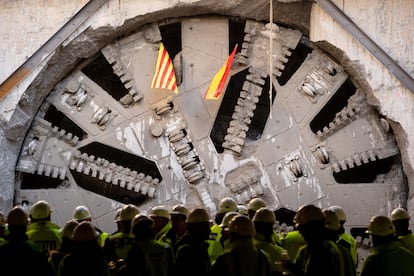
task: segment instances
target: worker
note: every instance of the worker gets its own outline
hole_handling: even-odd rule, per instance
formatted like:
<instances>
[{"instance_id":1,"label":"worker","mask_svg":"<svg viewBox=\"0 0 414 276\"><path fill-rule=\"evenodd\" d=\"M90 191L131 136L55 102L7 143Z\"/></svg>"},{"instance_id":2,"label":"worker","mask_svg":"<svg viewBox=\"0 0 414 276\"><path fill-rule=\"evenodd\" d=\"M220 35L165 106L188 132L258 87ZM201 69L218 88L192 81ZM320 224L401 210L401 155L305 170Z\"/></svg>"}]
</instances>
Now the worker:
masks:
<instances>
[{"instance_id":1,"label":"worker","mask_svg":"<svg viewBox=\"0 0 414 276\"><path fill-rule=\"evenodd\" d=\"M129 204L122 207L120 211L119 215L116 219L120 224L120 231L108 237L105 242L104 249L105 255L107 260L110 264L110 268L115 270L122 264L122 260L125 260L128 252L134 242L134 237L131 233L131 224L133 219L139 212L138 208L134 204Z\"/></svg>"},{"instance_id":2,"label":"worker","mask_svg":"<svg viewBox=\"0 0 414 276\"><path fill-rule=\"evenodd\" d=\"M30 209L30 220L31 222L28 227L26 233L29 239L33 241L41 249L45 256L49 257L49 250L59 250L61 246L62 240L60 231L60 227L51 221L51 210L50 206L48 202L44 200L39 200L32 205Z\"/></svg>"},{"instance_id":3,"label":"worker","mask_svg":"<svg viewBox=\"0 0 414 276\"><path fill-rule=\"evenodd\" d=\"M171 227L165 234L161 236L160 241L167 243L173 250L175 254L176 252L176 242L185 234L186 230L186 224L185 222L188 215L188 210L185 206L181 204L174 205L170 213Z\"/></svg>"},{"instance_id":4,"label":"worker","mask_svg":"<svg viewBox=\"0 0 414 276\"><path fill-rule=\"evenodd\" d=\"M288 256L290 260L295 260L297 253L302 246L306 244L306 242L303 237L297 229L295 228L294 230L286 233L281 239L281 247L287 250Z\"/></svg>"},{"instance_id":5,"label":"worker","mask_svg":"<svg viewBox=\"0 0 414 276\"><path fill-rule=\"evenodd\" d=\"M208 275L211 265L210 259L208 253L208 245L207 241L210 233L210 216L204 208L196 208L191 210L186 221L187 227L187 231L180 239L177 243L177 247L175 271L174 275L192 275L203 276Z\"/></svg>"},{"instance_id":6,"label":"worker","mask_svg":"<svg viewBox=\"0 0 414 276\"><path fill-rule=\"evenodd\" d=\"M248 215L250 219L253 219L254 215L256 212L258 210L263 207L267 207L267 206L264 200L260 198L254 198L250 200L247 206L248 211ZM273 242L279 245L280 247L281 243L278 233L274 230L272 234L272 238Z\"/></svg>"},{"instance_id":7,"label":"worker","mask_svg":"<svg viewBox=\"0 0 414 276\"><path fill-rule=\"evenodd\" d=\"M321 209L315 205L309 204L300 207L295 217L296 228L297 228L307 243L300 248L294 261L293 267L289 261L285 263L287 269L295 275L297 274L306 276L313 275L328 275L345 276L344 271L344 265L342 256L335 242L328 240L325 233L325 217Z\"/></svg>"},{"instance_id":8,"label":"worker","mask_svg":"<svg viewBox=\"0 0 414 276\"><path fill-rule=\"evenodd\" d=\"M229 212L233 212L238 210L237 204L233 198L229 197L224 197L219 203L218 210L215 216L215 223L211 227L210 235L208 240L209 246L208 250L210 259L212 264L213 264L217 257L223 253L224 249L220 241L222 233L222 229L220 226L224 216Z\"/></svg>"},{"instance_id":9,"label":"worker","mask_svg":"<svg viewBox=\"0 0 414 276\"><path fill-rule=\"evenodd\" d=\"M155 238L156 240L160 240L160 239L172 226L170 220L170 215L168 209L163 205L154 206L151 210L150 209L149 216L154 222L154 229L156 234Z\"/></svg>"},{"instance_id":10,"label":"worker","mask_svg":"<svg viewBox=\"0 0 414 276\"><path fill-rule=\"evenodd\" d=\"M76 275L80 276L85 275L108 276L110 275L109 268L105 258L104 253L99 243L96 228L88 221L83 221L76 226L73 233L73 237L74 245L70 253L63 257L58 269L58 276L71 276Z\"/></svg>"},{"instance_id":11,"label":"worker","mask_svg":"<svg viewBox=\"0 0 414 276\"><path fill-rule=\"evenodd\" d=\"M73 220L68 220L65 224L60 230L60 232L62 237L62 241L61 246L59 250L52 250L50 251L49 262L55 274L56 275L57 275L59 266L61 261L64 257L65 256L71 252L74 245L73 237L73 233L75 228L78 224L79 223Z\"/></svg>"},{"instance_id":12,"label":"worker","mask_svg":"<svg viewBox=\"0 0 414 276\"><path fill-rule=\"evenodd\" d=\"M362 264L360 276L365 276L378 275L391 276L414 275L414 256L411 251L404 247L395 235L395 230L392 222L388 217L379 215L372 217L369 224L367 232L370 236L373 246L373 250L370 255L367 256Z\"/></svg>"},{"instance_id":13,"label":"worker","mask_svg":"<svg viewBox=\"0 0 414 276\"><path fill-rule=\"evenodd\" d=\"M75 208L72 215L72 219L77 221L79 223L86 221L92 223L92 215L90 211L86 206L80 205ZM98 241L101 247L104 247L105 241L109 236L109 234L105 232L100 229L95 225L93 225L95 230L97 231L97 233Z\"/></svg>"},{"instance_id":14,"label":"worker","mask_svg":"<svg viewBox=\"0 0 414 276\"><path fill-rule=\"evenodd\" d=\"M230 211L229 213L228 211L224 217L223 217L221 225L220 223L221 230L222 228L220 242L223 248L223 253L229 252L231 248L230 247L230 233L228 230L228 228L229 224L233 217L234 217L240 214L238 212Z\"/></svg>"},{"instance_id":15,"label":"worker","mask_svg":"<svg viewBox=\"0 0 414 276\"><path fill-rule=\"evenodd\" d=\"M248 216L248 210L246 205L242 204L238 204L237 207L237 211L239 214Z\"/></svg>"},{"instance_id":16,"label":"worker","mask_svg":"<svg viewBox=\"0 0 414 276\"><path fill-rule=\"evenodd\" d=\"M410 217L407 211L404 209L400 207L393 210L391 214L391 219L393 224L395 228L395 233L400 241L414 254L414 235L409 228L409 223Z\"/></svg>"},{"instance_id":17,"label":"worker","mask_svg":"<svg viewBox=\"0 0 414 276\"><path fill-rule=\"evenodd\" d=\"M230 251L219 256L216 261L212 266L211 271L211 275L219 276L223 275L235 275L239 276L256 275L260 276L271 275L272 271L271 264L267 255L262 250L258 249L254 246L253 239L255 235L255 229L249 217L242 215L236 215L230 222L228 229L230 233L230 244L231 248Z\"/></svg>"},{"instance_id":18,"label":"worker","mask_svg":"<svg viewBox=\"0 0 414 276\"><path fill-rule=\"evenodd\" d=\"M356 241L354 237L348 233L345 232L345 230L344 225L347 219L346 215L343 209L339 206L334 205L329 207L328 210L330 210L334 211L337 215L340 221L340 233L339 238L337 242L337 244L342 244L340 245L344 246L350 250L352 258L356 268L358 265L358 253L357 248Z\"/></svg>"},{"instance_id":19,"label":"worker","mask_svg":"<svg viewBox=\"0 0 414 276\"><path fill-rule=\"evenodd\" d=\"M15 206L8 214L7 218L9 234L7 240L0 247L0 256L2 271L2 275L12 274L13 275L48 275L52 276L53 272L49 266L47 258L39 248L35 245L33 241L28 240L26 233L28 222L28 217L24 210L21 207Z\"/></svg>"},{"instance_id":20,"label":"worker","mask_svg":"<svg viewBox=\"0 0 414 276\"><path fill-rule=\"evenodd\" d=\"M336 243L338 248L341 253L343 259L344 267L344 272L346 276L356 276L357 274L355 265L351 255L350 249L337 243L339 237L340 233L340 224L339 219L337 215L334 211L327 209L326 208L323 212L325 216L325 221L326 235L328 239Z\"/></svg>"},{"instance_id":21,"label":"worker","mask_svg":"<svg viewBox=\"0 0 414 276\"><path fill-rule=\"evenodd\" d=\"M128 253L126 260L126 270L123 275L135 275L158 276L167 276L172 275L172 271L174 263L173 253L171 247L165 243L162 243L155 240L154 221L147 216L139 214L134 217L131 230L135 238L135 242Z\"/></svg>"},{"instance_id":22,"label":"worker","mask_svg":"<svg viewBox=\"0 0 414 276\"><path fill-rule=\"evenodd\" d=\"M253 221L256 232L254 239L254 244L257 248L262 250L268 254L270 258L271 263L274 264L277 262L281 262L286 260L287 256L287 252L281 247L272 241L273 227L276 222L276 218L274 213L268 207L263 207L258 209L253 217ZM273 266L273 269L280 269L280 267ZM281 271L274 271L277 272L283 272Z\"/></svg>"}]
</instances>

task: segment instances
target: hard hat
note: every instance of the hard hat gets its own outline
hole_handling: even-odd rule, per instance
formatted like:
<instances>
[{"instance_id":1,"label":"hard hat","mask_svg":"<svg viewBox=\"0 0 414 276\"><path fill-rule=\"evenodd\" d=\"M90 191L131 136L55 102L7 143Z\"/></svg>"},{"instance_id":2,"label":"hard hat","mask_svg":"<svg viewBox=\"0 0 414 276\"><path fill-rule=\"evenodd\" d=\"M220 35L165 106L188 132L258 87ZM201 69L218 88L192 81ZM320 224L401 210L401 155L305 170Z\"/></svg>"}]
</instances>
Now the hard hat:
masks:
<instances>
[{"instance_id":1,"label":"hard hat","mask_svg":"<svg viewBox=\"0 0 414 276\"><path fill-rule=\"evenodd\" d=\"M95 228L91 223L87 221L84 221L80 223L74 228L73 236L73 240L76 241L81 241L81 242L85 241L89 241L96 240L97 238L97 234Z\"/></svg>"},{"instance_id":2,"label":"hard hat","mask_svg":"<svg viewBox=\"0 0 414 276\"><path fill-rule=\"evenodd\" d=\"M75 220L80 221L93 218L89 210L86 206L77 206L74 211L72 217Z\"/></svg>"},{"instance_id":3,"label":"hard hat","mask_svg":"<svg viewBox=\"0 0 414 276\"><path fill-rule=\"evenodd\" d=\"M63 227L63 228L60 229L60 232L63 238L71 240L73 239L73 237L74 229L80 224L76 221L74 220L71 220L67 221Z\"/></svg>"},{"instance_id":4,"label":"hard hat","mask_svg":"<svg viewBox=\"0 0 414 276\"><path fill-rule=\"evenodd\" d=\"M231 211L237 211L237 204L234 199L233 199L230 197L225 197L220 201L219 206L217 214L220 214L225 213Z\"/></svg>"},{"instance_id":5,"label":"hard hat","mask_svg":"<svg viewBox=\"0 0 414 276\"><path fill-rule=\"evenodd\" d=\"M270 223L273 224L276 222L276 218L274 212L272 212L269 208L263 207L261 207L261 208L257 210L253 218L253 221L256 222Z\"/></svg>"},{"instance_id":6,"label":"hard hat","mask_svg":"<svg viewBox=\"0 0 414 276\"><path fill-rule=\"evenodd\" d=\"M392 221L399 220L404 220L402 219L409 220L410 218L410 217L407 211L404 209L400 207L395 209L394 209L391 214L391 219Z\"/></svg>"},{"instance_id":7,"label":"hard hat","mask_svg":"<svg viewBox=\"0 0 414 276\"><path fill-rule=\"evenodd\" d=\"M147 216L146 216L142 214L138 214L133 218L132 223L132 228L138 227L143 228L152 228L154 225L154 223L152 219Z\"/></svg>"},{"instance_id":8,"label":"hard hat","mask_svg":"<svg viewBox=\"0 0 414 276\"><path fill-rule=\"evenodd\" d=\"M223 228L229 227L228 226L229 224L232 219L233 218L238 215L239 215L239 213L234 211L229 211L231 212L227 212L223 218L221 224L219 226Z\"/></svg>"},{"instance_id":9,"label":"hard hat","mask_svg":"<svg viewBox=\"0 0 414 276\"><path fill-rule=\"evenodd\" d=\"M311 205L306 205L299 208L294 220L297 225L301 225L314 221L318 221L324 219L325 217L321 209L318 207L314 205L310 204Z\"/></svg>"},{"instance_id":10,"label":"hard hat","mask_svg":"<svg viewBox=\"0 0 414 276\"><path fill-rule=\"evenodd\" d=\"M233 217L228 226L227 230L233 233L235 233L243 237L250 237L255 236L255 230L253 224L250 219L250 218L244 215L238 215L234 217Z\"/></svg>"},{"instance_id":11,"label":"hard hat","mask_svg":"<svg viewBox=\"0 0 414 276\"><path fill-rule=\"evenodd\" d=\"M368 229L366 232L367 233L381 237L390 235L394 234L394 227L392 222L388 217L384 216L375 216L373 217L372 217L369 224Z\"/></svg>"},{"instance_id":12,"label":"hard hat","mask_svg":"<svg viewBox=\"0 0 414 276\"><path fill-rule=\"evenodd\" d=\"M254 198L250 200L247 206L247 209L250 210L256 211L261 208L264 207L266 207L266 204L263 199L259 198Z\"/></svg>"},{"instance_id":13,"label":"hard hat","mask_svg":"<svg viewBox=\"0 0 414 276\"><path fill-rule=\"evenodd\" d=\"M325 216L325 228L332 230L337 231L340 229L340 225L338 215L332 210L326 209L322 212Z\"/></svg>"},{"instance_id":14,"label":"hard hat","mask_svg":"<svg viewBox=\"0 0 414 276\"><path fill-rule=\"evenodd\" d=\"M189 214L186 220L187 223L199 223L210 222L210 218L209 215L205 209L201 208L194 208Z\"/></svg>"},{"instance_id":15,"label":"hard hat","mask_svg":"<svg viewBox=\"0 0 414 276\"><path fill-rule=\"evenodd\" d=\"M160 217L168 219L170 219L170 215L168 210L165 206L161 205L159 205L154 207L150 210L149 217Z\"/></svg>"},{"instance_id":16,"label":"hard hat","mask_svg":"<svg viewBox=\"0 0 414 276\"><path fill-rule=\"evenodd\" d=\"M50 216L51 212L51 209L48 202L43 200L41 200L36 202L31 206L30 211L30 215L32 219L45 219Z\"/></svg>"},{"instance_id":17,"label":"hard hat","mask_svg":"<svg viewBox=\"0 0 414 276\"><path fill-rule=\"evenodd\" d=\"M0 210L0 227L5 225L7 221L6 222L6 218L2 212Z\"/></svg>"},{"instance_id":18,"label":"hard hat","mask_svg":"<svg viewBox=\"0 0 414 276\"><path fill-rule=\"evenodd\" d=\"M119 219L122 221L129 221L133 219L139 212L138 208L135 205L131 204L127 204L129 205L125 205L121 210L119 215Z\"/></svg>"},{"instance_id":19,"label":"hard hat","mask_svg":"<svg viewBox=\"0 0 414 276\"><path fill-rule=\"evenodd\" d=\"M188 210L184 205L180 204L173 206L172 210L170 214L173 215L182 215L186 217L188 216Z\"/></svg>"},{"instance_id":20,"label":"hard hat","mask_svg":"<svg viewBox=\"0 0 414 276\"><path fill-rule=\"evenodd\" d=\"M327 209L333 211L334 211L337 215L339 219L339 221L346 221L347 219L345 213L341 207L339 206L331 206Z\"/></svg>"},{"instance_id":21,"label":"hard hat","mask_svg":"<svg viewBox=\"0 0 414 276\"><path fill-rule=\"evenodd\" d=\"M20 207L16 206L10 211L7 217L7 221L9 226L13 226L26 225L28 224L28 217L24 210Z\"/></svg>"},{"instance_id":22,"label":"hard hat","mask_svg":"<svg viewBox=\"0 0 414 276\"><path fill-rule=\"evenodd\" d=\"M238 209L237 210L238 213L244 215L248 215L248 211L247 206L240 204L238 205L237 206Z\"/></svg>"}]
</instances>

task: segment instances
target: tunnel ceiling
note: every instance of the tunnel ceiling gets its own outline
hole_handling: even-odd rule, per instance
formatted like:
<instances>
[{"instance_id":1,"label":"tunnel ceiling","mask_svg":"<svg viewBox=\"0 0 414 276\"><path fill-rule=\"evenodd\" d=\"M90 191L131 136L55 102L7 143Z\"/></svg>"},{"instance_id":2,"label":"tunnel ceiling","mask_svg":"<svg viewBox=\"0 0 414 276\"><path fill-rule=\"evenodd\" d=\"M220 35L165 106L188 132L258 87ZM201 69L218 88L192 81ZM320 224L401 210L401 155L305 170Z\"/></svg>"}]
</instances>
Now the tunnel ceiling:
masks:
<instances>
[{"instance_id":1,"label":"tunnel ceiling","mask_svg":"<svg viewBox=\"0 0 414 276\"><path fill-rule=\"evenodd\" d=\"M49 200L60 211L54 214L63 222L70 217L70 213L76 205L84 204L90 207L99 223L113 227L114 210L121 204L132 203L145 210L156 204L172 205L183 203L190 207L204 206L214 213L218 202L223 196L232 196L241 204L259 195L273 208L284 207L295 209L308 202L323 206L334 204L343 205L349 214L351 225L363 225L371 215L392 205L405 203L404 177L398 150L389 124L367 102L363 89L336 60L311 43L305 34L296 29L233 17L204 16L178 18L146 25L139 31L120 37L80 63L59 82L41 104L25 137L16 167L16 202L29 204L41 198ZM160 41L164 44L173 61L178 83L178 95L166 89L151 89ZM203 96L212 78L237 43L238 49L225 90L219 100L204 100ZM272 75L269 76L270 37L272 37ZM367 213L365 217L357 216L362 207Z\"/></svg>"}]
</instances>

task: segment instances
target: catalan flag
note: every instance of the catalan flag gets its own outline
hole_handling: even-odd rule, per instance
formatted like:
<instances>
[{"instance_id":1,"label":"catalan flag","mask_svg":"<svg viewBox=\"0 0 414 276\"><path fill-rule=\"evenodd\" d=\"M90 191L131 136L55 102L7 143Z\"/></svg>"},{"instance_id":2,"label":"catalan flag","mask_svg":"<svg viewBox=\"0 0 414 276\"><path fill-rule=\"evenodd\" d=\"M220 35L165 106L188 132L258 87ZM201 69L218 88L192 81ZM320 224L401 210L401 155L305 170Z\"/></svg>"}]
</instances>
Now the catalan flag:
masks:
<instances>
[{"instance_id":1,"label":"catalan flag","mask_svg":"<svg viewBox=\"0 0 414 276\"><path fill-rule=\"evenodd\" d=\"M178 94L178 89L174 70L172 62L170 57L162 42L160 44L157 61L156 67L156 71L152 81L151 88L163 88L171 90Z\"/></svg>"},{"instance_id":2,"label":"catalan flag","mask_svg":"<svg viewBox=\"0 0 414 276\"><path fill-rule=\"evenodd\" d=\"M221 94L225 84L235 55L237 50L238 45L236 44L232 52L218 72L216 74L210 84L210 85L205 93L204 98L205 99L218 99Z\"/></svg>"}]
</instances>

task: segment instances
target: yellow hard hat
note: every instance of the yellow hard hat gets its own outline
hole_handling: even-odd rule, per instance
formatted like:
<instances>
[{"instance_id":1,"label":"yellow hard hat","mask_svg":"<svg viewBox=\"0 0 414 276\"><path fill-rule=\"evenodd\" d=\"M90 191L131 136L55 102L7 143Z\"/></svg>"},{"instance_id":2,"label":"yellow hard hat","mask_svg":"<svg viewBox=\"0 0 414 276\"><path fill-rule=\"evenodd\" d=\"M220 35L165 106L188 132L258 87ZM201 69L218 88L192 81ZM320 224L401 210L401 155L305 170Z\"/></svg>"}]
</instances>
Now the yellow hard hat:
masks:
<instances>
[{"instance_id":1,"label":"yellow hard hat","mask_svg":"<svg viewBox=\"0 0 414 276\"><path fill-rule=\"evenodd\" d=\"M36 202L31 206L30 211L30 215L32 219L38 219L36 220L45 219L50 216L51 212L51 209L48 202L44 200L41 200Z\"/></svg>"},{"instance_id":2,"label":"yellow hard hat","mask_svg":"<svg viewBox=\"0 0 414 276\"><path fill-rule=\"evenodd\" d=\"M306 205L299 208L294 220L297 225L301 225L306 224L313 221L318 221L324 219L325 219L325 217L321 209L318 207L314 205L310 204L311 205Z\"/></svg>"},{"instance_id":3,"label":"yellow hard hat","mask_svg":"<svg viewBox=\"0 0 414 276\"><path fill-rule=\"evenodd\" d=\"M231 231L229 232L235 233L243 237L251 237L255 236L255 230L252 222L249 217L248 217L244 215L238 215L234 217L233 217L229 224L228 228L226 230Z\"/></svg>"},{"instance_id":4,"label":"yellow hard hat","mask_svg":"<svg viewBox=\"0 0 414 276\"><path fill-rule=\"evenodd\" d=\"M223 218L221 224L219 226L223 228L228 227L228 226L230 222L235 216L239 215L239 213L234 211L229 211L231 212L227 212Z\"/></svg>"},{"instance_id":5,"label":"yellow hard hat","mask_svg":"<svg viewBox=\"0 0 414 276\"><path fill-rule=\"evenodd\" d=\"M74 211L72 217L75 220L80 221L93 218L89 210L86 206L80 205L82 206L77 206Z\"/></svg>"},{"instance_id":6,"label":"yellow hard hat","mask_svg":"<svg viewBox=\"0 0 414 276\"><path fill-rule=\"evenodd\" d=\"M404 209L400 207L395 209L394 209L391 214L391 219L392 221L399 220L409 220L410 218L410 217L407 211Z\"/></svg>"},{"instance_id":7,"label":"yellow hard hat","mask_svg":"<svg viewBox=\"0 0 414 276\"><path fill-rule=\"evenodd\" d=\"M80 224L76 221L74 220L71 220L67 221L63 227L63 228L60 229L60 232L63 238L71 240L73 239L73 237L74 229Z\"/></svg>"},{"instance_id":8,"label":"yellow hard hat","mask_svg":"<svg viewBox=\"0 0 414 276\"><path fill-rule=\"evenodd\" d=\"M254 198L250 200L247 206L247 209L250 210L256 211L261 208L264 207L266 207L266 204L264 200L260 198Z\"/></svg>"},{"instance_id":9,"label":"yellow hard hat","mask_svg":"<svg viewBox=\"0 0 414 276\"><path fill-rule=\"evenodd\" d=\"M129 204L122 207L122 208L119 215L119 219L122 221L129 221L133 219L139 212L138 208L134 205L133 204Z\"/></svg>"},{"instance_id":10,"label":"yellow hard hat","mask_svg":"<svg viewBox=\"0 0 414 276\"><path fill-rule=\"evenodd\" d=\"M168 209L163 205L159 205L154 207L150 210L149 217L153 218L158 217L167 218L165 219L170 219L170 215Z\"/></svg>"},{"instance_id":11,"label":"yellow hard hat","mask_svg":"<svg viewBox=\"0 0 414 276\"><path fill-rule=\"evenodd\" d=\"M337 215L333 210L326 209L322 211L325 216L325 228L332 230L337 231L340 229L340 225L338 216Z\"/></svg>"},{"instance_id":12,"label":"yellow hard hat","mask_svg":"<svg viewBox=\"0 0 414 276\"><path fill-rule=\"evenodd\" d=\"M220 214L232 211L237 211L237 204L233 198L229 197L226 197L222 199L219 204L219 209L217 213Z\"/></svg>"},{"instance_id":13,"label":"yellow hard hat","mask_svg":"<svg viewBox=\"0 0 414 276\"><path fill-rule=\"evenodd\" d=\"M187 223L199 223L210 222L210 218L209 215L205 209L201 208L194 208L189 214L186 220Z\"/></svg>"},{"instance_id":14,"label":"yellow hard hat","mask_svg":"<svg viewBox=\"0 0 414 276\"><path fill-rule=\"evenodd\" d=\"M28 217L24 210L20 207L16 206L8 213L7 220L9 226L13 226L26 225L28 224Z\"/></svg>"},{"instance_id":15,"label":"yellow hard hat","mask_svg":"<svg viewBox=\"0 0 414 276\"><path fill-rule=\"evenodd\" d=\"M253 218L253 221L256 222L270 223L273 224L276 222L276 218L274 212L272 212L269 208L265 207L261 207L261 208L257 210Z\"/></svg>"},{"instance_id":16,"label":"yellow hard hat","mask_svg":"<svg viewBox=\"0 0 414 276\"><path fill-rule=\"evenodd\" d=\"M339 206L331 206L327 209L333 211L337 214L337 215L339 219L339 221L345 221L347 220L346 215L343 209Z\"/></svg>"},{"instance_id":17,"label":"yellow hard hat","mask_svg":"<svg viewBox=\"0 0 414 276\"><path fill-rule=\"evenodd\" d=\"M178 205L173 206L172 210L170 214L173 215L181 215L187 217L188 215L188 210L185 206L181 204L176 204Z\"/></svg>"},{"instance_id":18,"label":"yellow hard hat","mask_svg":"<svg viewBox=\"0 0 414 276\"><path fill-rule=\"evenodd\" d=\"M384 216L375 216L373 217L372 217L369 224L368 229L366 232L367 233L381 237L390 235L394 234L394 227L392 222L388 217Z\"/></svg>"},{"instance_id":19,"label":"yellow hard hat","mask_svg":"<svg viewBox=\"0 0 414 276\"><path fill-rule=\"evenodd\" d=\"M76 241L82 241L80 242L87 241L97 240L97 235L95 227L89 222L88 221L84 221L80 223L74 228L73 236L73 240Z\"/></svg>"}]
</instances>

